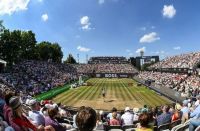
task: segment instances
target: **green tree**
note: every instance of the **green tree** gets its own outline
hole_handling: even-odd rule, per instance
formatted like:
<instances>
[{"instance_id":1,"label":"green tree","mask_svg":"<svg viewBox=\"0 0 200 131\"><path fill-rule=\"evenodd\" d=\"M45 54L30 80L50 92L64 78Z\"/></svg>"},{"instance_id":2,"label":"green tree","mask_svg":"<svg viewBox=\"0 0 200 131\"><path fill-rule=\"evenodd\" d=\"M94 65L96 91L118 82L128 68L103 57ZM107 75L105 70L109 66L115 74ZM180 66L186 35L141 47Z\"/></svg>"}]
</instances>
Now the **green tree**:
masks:
<instances>
[{"instance_id":1,"label":"green tree","mask_svg":"<svg viewBox=\"0 0 200 131\"><path fill-rule=\"evenodd\" d=\"M28 31L26 32L22 32L21 34L22 44L22 48L23 50L21 58L24 59L37 59L37 57L35 53L36 49L35 49L37 41L36 40L35 35L32 31Z\"/></svg>"},{"instance_id":2,"label":"green tree","mask_svg":"<svg viewBox=\"0 0 200 131\"><path fill-rule=\"evenodd\" d=\"M23 50L23 45L21 37L21 31L19 30L13 30L15 31L11 32L10 39L11 49L10 54L13 54L11 55L13 64L18 63L21 59L21 57L23 53L24 49Z\"/></svg>"},{"instance_id":3,"label":"green tree","mask_svg":"<svg viewBox=\"0 0 200 131\"><path fill-rule=\"evenodd\" d=\"M42 60L46 61L50 59L54 62L59 62L60 64L63 56L63 53L61 49L61 48L58 43L55 43L53 44L49 42L45 41L42 42L38 44L37 43L36 49L39 55L39 59Z\"/></svg>"},{"instance_id":4,"label":"green tree","mask_svg":"<svg viewBox=\"0 0 200 131\"><path fill-rule=\"evenodd\" d=\"M0 33L2 33L5 29L4 25L3 24L3 20L0 20Z\"/></svg>"},{"instance_id":5,"label":"green tree","mask_svg":"<svg viewBox=\"0 0 200 131\"><path fill-rule=\"evenodd\" d=\"M33 55L35 55L35 47L36 45L35 34L30 31L26 32L27 31L16 30L12 31L12 32L7 29L6 29L1 33L0 34L0 58L5 60L9 63L7 64L10 65L17 63L22 60L27 59L32 59L37 58Z\"/></svg>"},{"instance_id":6,"label":"green tree","mask_svg":"<svg viewBox=\"0 0 200 131\"><path fill-rule=\"evenodd\" d=\"M58 43L52 43L44 41L38 44L36 44L37 42L35 36L35 34L31 31L25 31L17 30L11 31L7 29L3 26L3 21L0 20L0 58L6 61L7 61L8 65L12 65L19 62L23 60L42 60L46 61L50 59L54 62L59 62L61 63L63 57L63 53Z\"/></svg>"},{"instance_id":7,"label":"green tree","mask_svg":"<svg viewBox=\"0 0 200 131\"><path fill-rule=\"evenodd\" d=\"M61 63L62 61L63 56L63 52L62 52L61 48L58 43L53 43L50 47L52 53L51 57L54 62L56 62Z\"/></svg>"},{"instance_id":8,"label":"green tree","mask_svg":"<svg viewBox=\"0 0 200 131\"><path fill-rule=\"evenodd\" d=\"M12 60L12 53L9 53L13 50L12 47L13 49L10 38L11 36L11 35L10 31L6 29L6 30L3 31L0 35L0 58L7 61L9 65L10 64L13 62L11 62Z\"/></svg>"},{"instance_id":9,"label":"green tree","mask_svg":"<svg viewBox=\"0 0 200 131\"><path fill-rule=\"evenodd\" d=\"M7 29L3 31L0 35L0 56L2 59L7 61L8 65L11 65L18 62L19 58L19 52L20 52L19 50L21 46L17 44L21 42L20 36L20 32L19 31L15 31L11 32Z\"/></svg>"},{"instance_id":10,"label":"green tree","mask_svg":"<svg viewBox=\"0 0 200 131\"><path fill-rule=\"evenodd\" d=\"M44 41L36 45L36 50L39 56L39 59L41 60L48 61L46 60L50 59L50 57L51 57L49 48L51 44L52 43Z\"/></svg>"},{"instance_id":11,"label":"green tree","mask_svg":"<svg viewBox=\"0 0 200 131\"><path fill-rule=\"evenodd\" d=\"M76 64L77 63L75 59L72 55L73 54L69 54L67 58L64 62L64 63L68 64L66 63L72 64Z\"/></svg>"}]
</instances>

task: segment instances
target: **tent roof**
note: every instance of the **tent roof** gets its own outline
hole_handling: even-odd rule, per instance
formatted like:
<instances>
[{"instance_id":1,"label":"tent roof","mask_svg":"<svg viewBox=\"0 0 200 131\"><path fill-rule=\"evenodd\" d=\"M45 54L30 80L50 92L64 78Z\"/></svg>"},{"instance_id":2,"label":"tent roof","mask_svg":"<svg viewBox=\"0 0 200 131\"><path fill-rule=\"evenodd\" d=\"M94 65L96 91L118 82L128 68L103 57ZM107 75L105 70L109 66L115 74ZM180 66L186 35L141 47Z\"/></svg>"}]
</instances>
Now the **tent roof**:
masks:
<instances>
[{"instance_id":1,"label":"tent roof","mask_svg":"<svg viewBox=\"0 0 200 131\"><path fill-rule=\"evenodd\" d=\"M0 63L6 64L7 62L1 59L0 58Z\"/></svg>"}]
</instances>

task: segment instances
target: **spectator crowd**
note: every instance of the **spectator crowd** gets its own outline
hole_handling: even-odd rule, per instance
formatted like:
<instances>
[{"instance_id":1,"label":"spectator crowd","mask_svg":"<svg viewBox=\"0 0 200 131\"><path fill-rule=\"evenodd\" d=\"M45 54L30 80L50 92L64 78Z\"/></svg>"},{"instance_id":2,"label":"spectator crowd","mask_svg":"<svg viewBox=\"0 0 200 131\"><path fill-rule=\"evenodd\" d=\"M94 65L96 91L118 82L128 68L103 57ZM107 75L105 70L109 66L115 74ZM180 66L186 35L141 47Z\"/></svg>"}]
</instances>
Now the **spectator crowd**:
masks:
<instances>
[{"instance_id":1,"label":"spectator crowd","mask_svg":"<svg viewBox=\"0 0 200 131\"><path fill-rule=\"evenodd\" d=\"M135 108L126 107L124 111L118 111L115 107L110 112L106 112L92 109L91 107L81 107L77 110L70 110L60 103L54 103L49 100L42 101L40 102L33 98L32 96L49 90L53 88L70 82L70 81L78 79L78 74L93 73L134 73L138 71L135 68L129 64L76 64L72 65L68 64L58 64L49 62L37 61L25 61L13 66L7 73L0 74L0 130L13 131L26 131L30 130L37 131L65 131L67 130L76 131L109 130L113 126L117 127L121 129L124 127L131 128L137 131L150 131L158 129L159 130L164 124L166 129L171 129L177 126L189 128L189 131L194 131L200 124L200 98L199 94L200 80L198 76L193 75L170 73L147 71L140 72L138 76L140 79L147 80L153 80L158 85L163 85L168 88L176 90L182 93L186 96L195 96L197 100L189 99L185 99L182 103L173 105L166 105L159 107L152 107L146 105L142 108L133 107ZM151 66L150 68L193 68L199 61L200 53L191 53L168 58Z\"/></svg>"},{"instance_id":2,"label":"spectator crowd","mask_svg":"<svg viewBox=\"0 0 200 131\"><path fill-rule=\"evenodd\" d=\"M200 80L199 76L193 75L182 74L174 73L156 72L150 71L143 71L138 74L138 78L139 78L146 81L146 80L150 80L150 81L154 82L155 85L153 86L157 86L157 85L163 88L170 88L176 91L180 92L180 93L182 97L186 97L197 96L200 92Z\"/></svg>"},{"instance_id":3,"label":"spectator crowd","mask_svg":"<svg viewBox=\"0 0 200 131\"><path fill-rule=\"evenodd\" d=\"M138 77L143 80L150 80L154 82L155 86L157 85L162 87L165 88L165 87L170 88L176 91L180 92L181 96L186 97L197 96L200 92L200 83L199 81L200 79L198 75L200 74L199 72L200 56L200 52L193 52L191 53L183 54L175 56L165 58L165 59L150 66L147 68L151 71L143 71L139 73ZM181 73L181 72L180 68L184 68L189 69L188 72ZM173 68L175 72L177 71L180 73L173 73ZM167 68L172 68L170 69L165 69Z\"/></svg>"},{"instance_id":4,"label":"spectator crowd","mask_svg":"<svg viewBox=\"0 0 200 131\"><path fill-rule=\"evenodd\" d=\"M174 88L181 82L186 79L187 75L188 74L183 74L167 73L162 72L143 71L144 72L140 72L138 76L140 78L146 80L151 80L155 81L155 84L160 85L164 85L165 87L173 89Z\"/></svg>"},{"instance_id":5,"label":"spectator crowd","mask_svg":"<svg viewBox=\"0 0 200 131\"><path fill-rule=\"evenodd\" d=\"M180 84L176 89L177 90L186 94L189 94L185 96L198 96L196 95L200 94L200 80L199 76L193 75L191 75L187 77L187 79L181 83Z\"/></svg>"},{"instance_id":6,"label":"spectator crowd","mask_svg":"<svg viewBox=\"0 0 200 131\"><path fill-rule=\"evenodd\" d=\"M0 74L0 81L2 81L8 85L16 88L23 91L23 92L27 92L31 94L32 95L38 94L51 89L55 87L64 85L72 80L77 79L77 74L75 68L69 65L53 63L49 62L37 61L25 61L13 66L8 72L9 73L4 73Z\"/></svg>"},{"instance_id":7,"label":"spectator crowd","mask_svg":"<svg viewBox=\"0 0 200 131\"><path fill-rule=\"evenodd\" d=\"M172 129L178 127L187 128L191 131L194 131L200 124L200 96L198 95L195 100L189 99L184 100L181 104L176 103L171 105L166 105L159 107L153 107L145 105L141 108L133 107L135 108L126 107L123 111L119 111L114 107L110 112L99 110L95 110L90 107L86 107L82 106L77 110L72 110L66 107L60 103L54 103L50 100L44 100L40 102L30 96L25 99L23 99L21 94L18 93L12 89L1 83L0 86L0 126L1 130L10 131L29 131L27 130L40 131L85 131L100 130L102 131L111 129L114 127L120 129L130 129L138 131L149 131L165 129Z\"/></svg>"},{"instance_id":8,"label":"spectator crowd","mask_svg":"<svg viewBox=\"0 0 200 131\"><path fill-rule=\"evenodd\" d=\"M79 65L74 65L74 66L77 70L78 73L86 74L89 73L135 73L138 71L130 64L77 64Z\"/></svg>"},{"instance_id":9,"label":"spectator crowd","mask_svg":"<svg viewBox=\"0 0 200 131\"><path fill-rule=\"evenodd\" d=\"M157 69L162 68L189 68L191 69L198 64L199 64L200 60L199 57L200 59L200 52L196 52L194 53L182 54L180 55L169 57L155 64L154 64L148 68L153 68Z\"/></svg>"}]
</instances>

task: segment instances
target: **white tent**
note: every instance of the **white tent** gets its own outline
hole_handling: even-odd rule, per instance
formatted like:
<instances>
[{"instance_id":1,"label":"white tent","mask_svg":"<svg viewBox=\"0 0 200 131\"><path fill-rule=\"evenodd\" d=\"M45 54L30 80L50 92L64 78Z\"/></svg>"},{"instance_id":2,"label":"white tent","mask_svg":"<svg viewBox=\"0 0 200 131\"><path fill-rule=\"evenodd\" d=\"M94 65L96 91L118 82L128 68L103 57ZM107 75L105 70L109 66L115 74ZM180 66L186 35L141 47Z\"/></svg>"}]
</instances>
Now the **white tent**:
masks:
<instances>
[{"instance_id":1,"label":"white tent","mask_svg":"<svg viewBox=\"0 0 200 131\"><path fill-rule=\"evenodd\" d=\"M4 64L5 67L7 63L7 62L1 59L0 60L0 64Z\"/></svg>"}]
</instances>

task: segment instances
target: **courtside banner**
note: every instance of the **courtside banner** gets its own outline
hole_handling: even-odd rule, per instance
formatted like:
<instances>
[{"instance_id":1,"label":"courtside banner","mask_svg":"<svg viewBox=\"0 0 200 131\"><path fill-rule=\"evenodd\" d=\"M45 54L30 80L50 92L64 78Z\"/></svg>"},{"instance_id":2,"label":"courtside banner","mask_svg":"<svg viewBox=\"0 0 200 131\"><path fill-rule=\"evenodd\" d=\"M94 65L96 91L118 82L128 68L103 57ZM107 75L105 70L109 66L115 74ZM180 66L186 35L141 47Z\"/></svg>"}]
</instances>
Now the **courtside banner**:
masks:
<instances>
[{"instance_id":1,"label":"courtside banner","mask_svg":"<svg viewBox=\"0 0 200 131\"><path fill-rule=\"evenodd\" d=\"M98 78L128 78L133 76L135 74L127 73L97 73L93 76L96 76Z\"/></svg>"}]
</instances>

